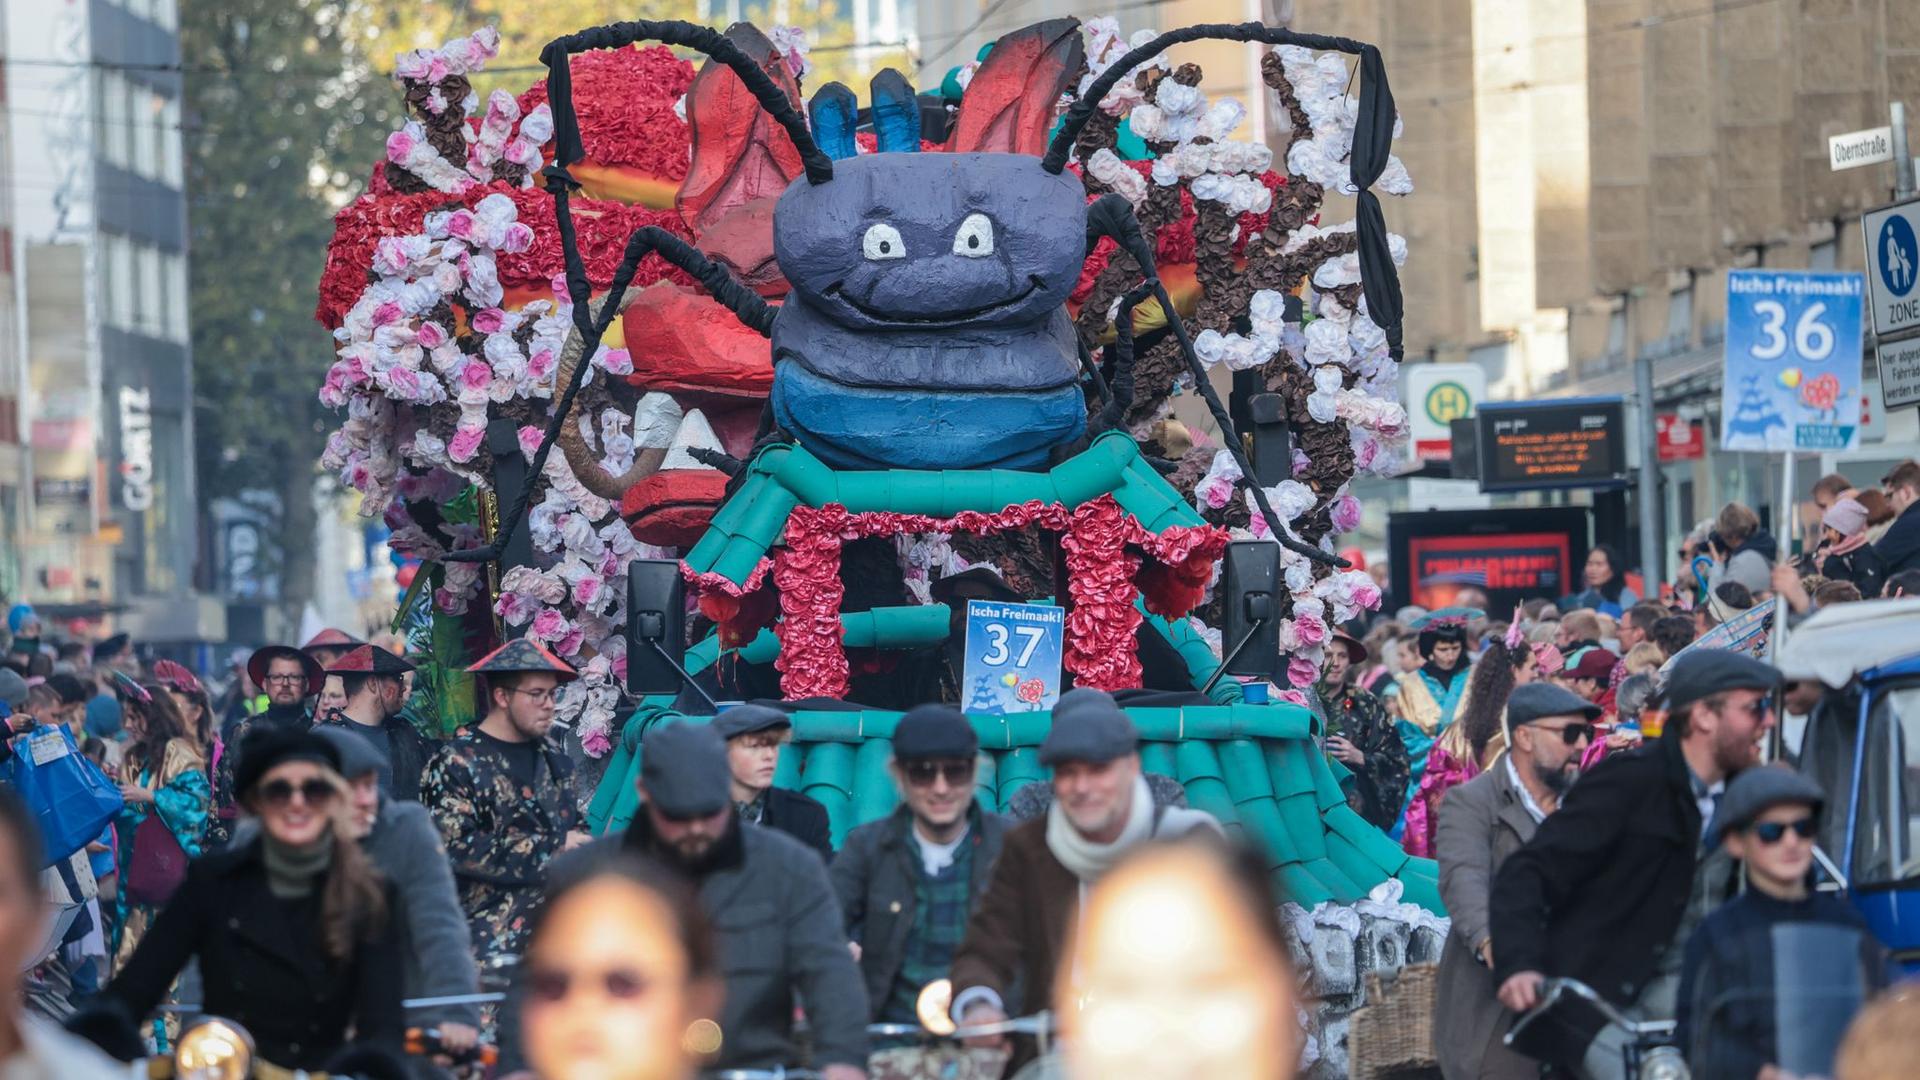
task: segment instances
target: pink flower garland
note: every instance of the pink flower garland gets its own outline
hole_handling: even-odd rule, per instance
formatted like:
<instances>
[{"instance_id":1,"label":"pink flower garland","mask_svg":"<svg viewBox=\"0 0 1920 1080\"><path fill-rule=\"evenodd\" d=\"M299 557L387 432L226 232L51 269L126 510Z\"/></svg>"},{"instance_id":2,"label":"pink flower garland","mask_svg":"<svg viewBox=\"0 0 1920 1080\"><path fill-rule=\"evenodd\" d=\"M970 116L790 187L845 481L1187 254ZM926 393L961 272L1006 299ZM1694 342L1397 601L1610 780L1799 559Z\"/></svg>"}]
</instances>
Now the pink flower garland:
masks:
<instances>
[{"instance_id":1,"label":"pink flower garland","mask_svg":"<svg viewBox=\"0 0 1920 1080\"><path fill-rule=\"evenodd\" d=\"M1173 527L1156 535L1123 511L1110 496L1102 496L1070 511L1062 505L1030 501L995 512L963 511L949 518L884 511L851 513L837 503L818 508L795 507L786 525L786 546L775 554L770 565L785 620L780 632L781 648L776 664L786 698L842 697L847 691L848 663L841 643L839 613L844 590L839 575L841 546L846 540L914 533L995 533L1035 524L1062 533L1074 611L1068 617L1064 665L1080 685L1112 690L1140 685L1141 668L1132 642L1143 617L1134 605L1141 552L1189 577L1218 560L1230 536L1214 526ZM739 598L756 591L769 567L764 559L740 586L713 572L697 573L683 563L683 574L699 593Z\"/></svg>"}]
</instances>

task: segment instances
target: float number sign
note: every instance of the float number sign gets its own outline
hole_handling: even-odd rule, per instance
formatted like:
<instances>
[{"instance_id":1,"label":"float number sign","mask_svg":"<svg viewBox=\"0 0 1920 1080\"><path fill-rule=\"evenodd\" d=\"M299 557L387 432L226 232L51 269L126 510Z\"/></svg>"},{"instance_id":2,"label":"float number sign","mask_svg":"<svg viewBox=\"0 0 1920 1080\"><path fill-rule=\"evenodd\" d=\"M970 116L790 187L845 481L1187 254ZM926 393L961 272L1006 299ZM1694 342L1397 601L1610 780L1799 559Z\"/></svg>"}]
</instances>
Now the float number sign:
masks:
<instances>
[{"instance_id":1,"label":"float number sign","mask_svg":"<svg viewBox=\"0 0 1920 1080\"><path fill-rule=\"evenodd\" d=\"M1051 709L1060 694L1065 610L1057 606L968 600L960 706L968 713L1003 714Z\"/></svg>"},{"instance_id":2,"label":"float number sign","mask_svg":"<svg viewBox=\"0 0 1920 1080\"><path fill-rule=\"evenodd\" d=\"M1729 273L1722 413L1722 449L1736 451L1833 451L1858 449L1861 424L1862 362L1864 278L1862 274L1745 270Z\"/></svg>"}]
</instances>

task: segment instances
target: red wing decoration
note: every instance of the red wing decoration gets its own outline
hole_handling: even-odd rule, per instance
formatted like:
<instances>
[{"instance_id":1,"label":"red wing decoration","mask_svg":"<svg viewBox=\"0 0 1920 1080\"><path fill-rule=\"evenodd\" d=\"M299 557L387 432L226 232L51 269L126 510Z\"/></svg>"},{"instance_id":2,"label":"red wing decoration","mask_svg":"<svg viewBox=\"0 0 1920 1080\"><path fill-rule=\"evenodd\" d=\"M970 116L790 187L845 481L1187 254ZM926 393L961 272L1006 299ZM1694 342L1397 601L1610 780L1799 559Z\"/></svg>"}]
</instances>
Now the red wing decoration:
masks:
<instances>
[{"instance_id":1,"label":"red wing decoration","mask_svg":"<svg viewBox=\"0 0 1920 1080\"><path fill-rule=\"evenodd\" d=\"M691 161L675 205L697 236L741 205L758 198L777 195L803 170L799 155L785 131L775 124L737 75L725 65L709 61L700 68L687 95L687 112L693 145ZM800 108L799 88L783 56L761 32L749 24L736 23L725 35L758 63Z\"/></svg>"},{"instance_id":2,"label":"red wing decoration","mask_svg":"<svg viewBox=\"0 0 1920 1080\"><path fill-rule=\"evenodd\" d=\"M1084 62L1084 47L1078 19L1064 18L1039 23L1005 35L996 42L966 88L954 131L946 149L952 152L990 152L1044 155L1059 99Z\"/></svg>"}]
</instances>

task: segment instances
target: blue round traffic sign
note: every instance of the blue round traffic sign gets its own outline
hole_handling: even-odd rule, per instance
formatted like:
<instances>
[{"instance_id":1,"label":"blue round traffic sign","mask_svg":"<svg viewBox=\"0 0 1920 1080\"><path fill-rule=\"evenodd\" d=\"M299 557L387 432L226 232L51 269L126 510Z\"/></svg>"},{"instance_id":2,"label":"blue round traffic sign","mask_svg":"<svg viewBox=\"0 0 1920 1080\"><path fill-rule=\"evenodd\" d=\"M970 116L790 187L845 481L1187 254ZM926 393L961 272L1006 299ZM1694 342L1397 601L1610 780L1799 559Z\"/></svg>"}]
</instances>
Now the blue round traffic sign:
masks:
<instances>
[{"instance_id":1,"label":"blue round traffic sign","mask_svg":"<svg viewBox=\"0 0 1920 1080\"><path fill-rule=\"evenodd\" d=\"M1904 297L1912 291L1920 271L1920 244L1911 225L1904 216L1896 213L1886 218L1876 242L1877 249L1873 254L1886 289L1895 297Z\"/></svg>"}]
</instances>

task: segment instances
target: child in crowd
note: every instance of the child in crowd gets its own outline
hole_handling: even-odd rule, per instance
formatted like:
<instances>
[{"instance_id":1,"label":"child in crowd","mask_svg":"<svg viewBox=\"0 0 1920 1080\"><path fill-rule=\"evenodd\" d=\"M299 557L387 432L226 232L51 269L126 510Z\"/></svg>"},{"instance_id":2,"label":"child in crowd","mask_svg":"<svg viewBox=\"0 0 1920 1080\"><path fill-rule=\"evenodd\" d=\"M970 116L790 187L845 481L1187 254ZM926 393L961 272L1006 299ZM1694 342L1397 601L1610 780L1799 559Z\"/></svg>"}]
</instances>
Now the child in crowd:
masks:
<instances>
[{"instance_id":1,"label":"child in crowd","mask_svg":"<svg viewBox=\"0 0 1920 1080\"><path fill-rule=\"evenodd\" d=\"M1775 928L1787 923L1822 924L1854 930L1863 974L1863 997L1885 982L1884 955L1853 908L1834 894L1811 892L1809 881L1823 792L1810 778L1783 766L1749 768L1728 785L1710 828L1709 843L1716 839L1745 867L1747 890L1709 914L1687 942L1678 1001L1678 1040L1699 1080L1756 1077L1764 1067L1778 1064L1774 998Z\"/></svg>"}]
</instances>

